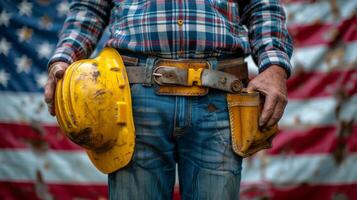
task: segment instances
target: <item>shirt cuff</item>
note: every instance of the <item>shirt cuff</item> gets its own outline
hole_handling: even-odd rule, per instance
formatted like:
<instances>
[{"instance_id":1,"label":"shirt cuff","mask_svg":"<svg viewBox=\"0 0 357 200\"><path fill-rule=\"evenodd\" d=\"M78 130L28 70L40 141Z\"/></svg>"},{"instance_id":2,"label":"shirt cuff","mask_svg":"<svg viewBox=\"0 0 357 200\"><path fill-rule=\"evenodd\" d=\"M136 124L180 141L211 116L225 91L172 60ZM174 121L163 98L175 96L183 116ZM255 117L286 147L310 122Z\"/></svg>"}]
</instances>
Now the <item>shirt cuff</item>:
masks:
<instances>
[{"instance_id":1,"label":"shirt cuff","mask_svg":"<svg viewBox=\"0 0 357 200\"><path fill-rule=\"evenodd\" d=\"M288 55L285 53L281 51L277 51L269 50L271 51L266 51L262 53L259 57L259 73L263 72L266 69L272 65L277 65L285 69L287 73L287 76L290 77L292 71L292 67L290 63L290 59Z\"/></svg>"},{"instance_id":2,"label":"shirt cuff","mask_svg":"<svg viewBox=\"0 0 357 200\"><path fill-rule=\"evenodd\" d=\"M54 54L50 59L47 65L47 68L49 68L53 63L58 62L64 62L70 64L76 61L76 56L75 51L70 48L58 47L60 48L57 48Z\"/></svg>"}]
</instances>

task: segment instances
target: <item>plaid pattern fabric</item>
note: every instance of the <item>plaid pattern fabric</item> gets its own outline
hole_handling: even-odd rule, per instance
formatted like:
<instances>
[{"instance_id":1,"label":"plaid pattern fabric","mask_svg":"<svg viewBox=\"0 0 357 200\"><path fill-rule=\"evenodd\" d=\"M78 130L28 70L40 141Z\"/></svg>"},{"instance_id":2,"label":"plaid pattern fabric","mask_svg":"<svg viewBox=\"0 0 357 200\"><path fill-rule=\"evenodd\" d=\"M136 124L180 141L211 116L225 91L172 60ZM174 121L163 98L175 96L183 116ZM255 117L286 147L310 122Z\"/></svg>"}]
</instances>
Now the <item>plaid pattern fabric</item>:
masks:
<instances>
[{"instance_id":1,"label":"plaid pattern fabric","mask_svg":"<svg viewBox=\"0 0 357 200\"><path fill-rule=\"evenodd\" d=\"M62 61L70 63L79 59L90 56L105 27L108 25L111 35L106 46L143 53L147 53L166 58L203 58L226 55L241 50L247 55L251 53L261 72L273 63L282 66L290 73L291 67L289 60L292 53L292 43L285 24L285 14L279 0L253 0L249 1L241 0L197 0L193 1L181 0L117 0L113 1L101 0L74 0L71 5L69 13L64 25L57 49L50 61L50 64L56 61Z\"/></svg>"}]
</instances>

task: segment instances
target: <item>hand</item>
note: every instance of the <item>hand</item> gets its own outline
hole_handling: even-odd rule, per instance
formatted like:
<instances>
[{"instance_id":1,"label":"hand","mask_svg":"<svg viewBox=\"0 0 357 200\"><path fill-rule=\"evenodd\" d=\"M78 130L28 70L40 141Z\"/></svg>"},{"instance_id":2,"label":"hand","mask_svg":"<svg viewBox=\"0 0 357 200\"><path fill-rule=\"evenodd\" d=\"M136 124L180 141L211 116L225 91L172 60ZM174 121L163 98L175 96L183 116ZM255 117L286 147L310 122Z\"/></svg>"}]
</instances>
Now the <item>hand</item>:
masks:
<instances>
[{"instance_id":1,"label":"hand","mask_svg":"<svg viewBox=\"0 0 357 200\"><path fill-rule=\"evenodd\" d=\"M247 89L247 91L257 91L265 96L265 100L262 112L259 121L259 126L264 129L272 126L276 124L281 118L283 114L285 108L287 104L287 89L286 85L287 75L286 71L281 67L276 65L272 65L264 71L249 82Z\"/></svg>"},{"instance_id":2,"label":"hand","mask_svg":"<svg viewBox=\"0 0 357 200\"><path fill-rule=\"evenodd\" d=\"M56 87L57 81L62 78L65 72L69 65L67 63L63 62L54 62L50 67L48 78L47 82L46 82L44 94L45 101L47 105L49 113L53 116L55 116L54 100L54 96Z\"/></svg>"}]
</instances>

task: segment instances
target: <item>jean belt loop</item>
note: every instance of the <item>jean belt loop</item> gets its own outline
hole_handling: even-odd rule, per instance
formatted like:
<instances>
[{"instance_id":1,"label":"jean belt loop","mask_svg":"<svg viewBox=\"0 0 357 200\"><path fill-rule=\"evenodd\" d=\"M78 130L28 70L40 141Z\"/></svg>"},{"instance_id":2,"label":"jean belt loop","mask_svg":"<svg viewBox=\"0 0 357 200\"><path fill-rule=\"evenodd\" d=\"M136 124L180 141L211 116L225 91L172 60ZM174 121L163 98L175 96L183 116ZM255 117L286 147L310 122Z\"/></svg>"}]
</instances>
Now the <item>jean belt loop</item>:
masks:
<instances>
[{"instance_id":1,"label":"jean belt loop","mask_svg":"<svg viewBox=\"0 0 357 200\"><path fill-rule=\"evenodd\" d=\"M216 70L217 69L218 61L216 57L211 57L207 58L207 60L210 65L210 67L212 70Z\"/></svg>"}]
</instances>

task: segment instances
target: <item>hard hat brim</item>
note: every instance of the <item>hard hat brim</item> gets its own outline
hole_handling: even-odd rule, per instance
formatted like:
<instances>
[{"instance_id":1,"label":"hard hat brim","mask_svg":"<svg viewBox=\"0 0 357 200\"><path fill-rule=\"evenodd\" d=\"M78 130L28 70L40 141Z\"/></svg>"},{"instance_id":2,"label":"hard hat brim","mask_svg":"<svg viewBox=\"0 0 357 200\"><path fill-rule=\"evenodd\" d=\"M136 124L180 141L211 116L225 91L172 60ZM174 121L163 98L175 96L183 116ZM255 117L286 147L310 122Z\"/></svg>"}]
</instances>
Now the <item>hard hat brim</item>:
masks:
<instances>
[{"instance_id":1,"label":"hard hat brim","mask_svg":"<svg viewBox=\"0 0 357 200\"><path fill-rule=\"evenodd\" d=\"M133 133L128 133L128 131L125 131L125 135L123 131L118 138L115 145L113 145L113 147L108 150L104 152L97 152L89 150L86 150L88 156L97 169L106 174L111 173L125 166L130 162L134 152L135 140L135 134ZM124 140L120 138L125 138L123 137L127 138Z\"/></svg>"}]
</instances>

